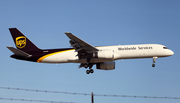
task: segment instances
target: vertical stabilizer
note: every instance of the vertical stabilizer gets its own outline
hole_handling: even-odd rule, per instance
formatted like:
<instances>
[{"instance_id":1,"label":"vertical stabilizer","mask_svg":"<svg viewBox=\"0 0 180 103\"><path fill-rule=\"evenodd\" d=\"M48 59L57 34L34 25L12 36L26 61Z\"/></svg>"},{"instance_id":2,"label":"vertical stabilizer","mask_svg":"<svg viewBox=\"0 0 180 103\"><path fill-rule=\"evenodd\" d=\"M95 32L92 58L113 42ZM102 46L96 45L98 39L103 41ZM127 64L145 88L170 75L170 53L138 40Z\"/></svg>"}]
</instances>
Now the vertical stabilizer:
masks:
<instances>
[{"instance_id":1,"label":"vertical stabilizer","mask_svg":"<svg viewBox=\"0 0 180 103\"><path fill-rule=\"evenodd\" d=\"M17 48L25 52L34 51L41 50L35 45L25 36L16 28L9 28L11 34L15 44Z\"/></svg>"}]
</instances>

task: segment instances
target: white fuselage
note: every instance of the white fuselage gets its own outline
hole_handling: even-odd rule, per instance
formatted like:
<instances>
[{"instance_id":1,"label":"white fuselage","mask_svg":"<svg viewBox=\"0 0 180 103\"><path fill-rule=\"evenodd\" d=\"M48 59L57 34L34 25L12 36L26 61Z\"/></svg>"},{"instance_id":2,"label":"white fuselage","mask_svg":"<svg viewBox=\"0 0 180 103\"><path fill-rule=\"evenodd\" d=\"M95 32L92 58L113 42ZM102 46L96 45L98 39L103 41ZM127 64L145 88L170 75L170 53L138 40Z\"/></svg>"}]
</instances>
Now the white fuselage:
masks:
<instances>
[{"instance_id":1,"label":"white fuselage","mask_svg":"<svg viewBox=\"0 0 180 103\"><path fill-rule=\"evenodd\" d=\"M111 46L107 46L95 47L100 51L112 51L114 53L113 58L114 59L98 58L92 58L90 62L91 63L96 63L112 61L120 59L133 59L142 58L165 57L170 56L174 54L174 52L163 45L157 44L142 44L140 45L125 45ZM85 59L81 59L80 61L77 55L78 54L74 49L70 49L72 50L63 51L50 54L40 58L38 61L38 62L47 63L85 63L88 61Z\"/></svg>"}]
</instances>

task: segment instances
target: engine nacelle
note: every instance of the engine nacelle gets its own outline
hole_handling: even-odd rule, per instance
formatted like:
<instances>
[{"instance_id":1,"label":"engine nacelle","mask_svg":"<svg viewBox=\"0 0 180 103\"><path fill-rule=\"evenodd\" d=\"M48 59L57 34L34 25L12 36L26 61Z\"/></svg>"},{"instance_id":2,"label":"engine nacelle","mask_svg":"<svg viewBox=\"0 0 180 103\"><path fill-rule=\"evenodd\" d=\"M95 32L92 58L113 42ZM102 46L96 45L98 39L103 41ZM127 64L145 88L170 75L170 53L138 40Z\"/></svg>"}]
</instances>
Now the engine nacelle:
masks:
<instances>
[{"instance_id":1,"label":"engine nacelle","mask_svg":"<svg viewBox=\"0 0 180 103\"><path fill-rule=\"evenodd\" d=\"M115 69L115 62L103 62L105 63L100 63L96 64L96 68L98 69L105 70L111 70Z\"/></svg>"},{"instance_id":2,"label":"engine nacelle","mask_svg":"<svg viewBox=\"0 0 180 103\"><path fill-rule=\"evenodd\" d=\"M94 53L93 54L94 59L95 58L99 58L112 59L114 58L114 52L112 51L99 51Z\"/></svg>"}]
</instances>

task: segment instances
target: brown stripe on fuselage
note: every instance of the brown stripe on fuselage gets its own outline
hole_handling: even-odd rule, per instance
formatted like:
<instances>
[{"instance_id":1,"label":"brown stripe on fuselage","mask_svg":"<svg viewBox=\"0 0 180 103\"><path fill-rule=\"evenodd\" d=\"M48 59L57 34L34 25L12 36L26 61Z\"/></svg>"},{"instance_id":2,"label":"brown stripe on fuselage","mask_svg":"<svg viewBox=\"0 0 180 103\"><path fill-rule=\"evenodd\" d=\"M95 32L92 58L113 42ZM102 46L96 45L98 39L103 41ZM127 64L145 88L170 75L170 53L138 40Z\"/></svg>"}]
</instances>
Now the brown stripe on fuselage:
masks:
<instances>
[{"instance_id":1,"label":"brown stripe on fuselage","mask_svg":"<svg viewBox=\"0 0 180 103\"><path fill-rule=\"evenodd\" d=\"M16 58L17 59L30 61L35 62L37 62L37 60L46 55L58 52L61 52L69 50L73 50L73 48L64 48L60 49L45 49L41 50L43 49L36 51L26 52L31 55L33 56L27 58L21 57L14 55L10 56L13 58Z\"/></svg>"}]
</instances>

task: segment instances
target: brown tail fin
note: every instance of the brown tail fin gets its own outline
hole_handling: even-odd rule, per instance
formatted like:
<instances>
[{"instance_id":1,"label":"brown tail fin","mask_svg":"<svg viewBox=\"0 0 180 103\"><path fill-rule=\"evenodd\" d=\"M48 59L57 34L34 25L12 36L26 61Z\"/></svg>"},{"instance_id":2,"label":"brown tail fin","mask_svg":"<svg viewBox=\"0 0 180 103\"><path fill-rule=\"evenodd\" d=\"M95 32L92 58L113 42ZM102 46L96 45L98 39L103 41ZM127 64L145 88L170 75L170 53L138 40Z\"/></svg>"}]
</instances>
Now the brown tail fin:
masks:
<instances>
[{"instance_id":1,"label":"brown tail fin","mask_svg":"<svg viewBox=\"0 0 180 103\"><path fill-rule=\"evenodd\" d=\"M11 34L15 44L17 48L25 52L34 51L41 50L35 45L25 36L16 28L9 28Z\"/></svg>"}]
</instances>

